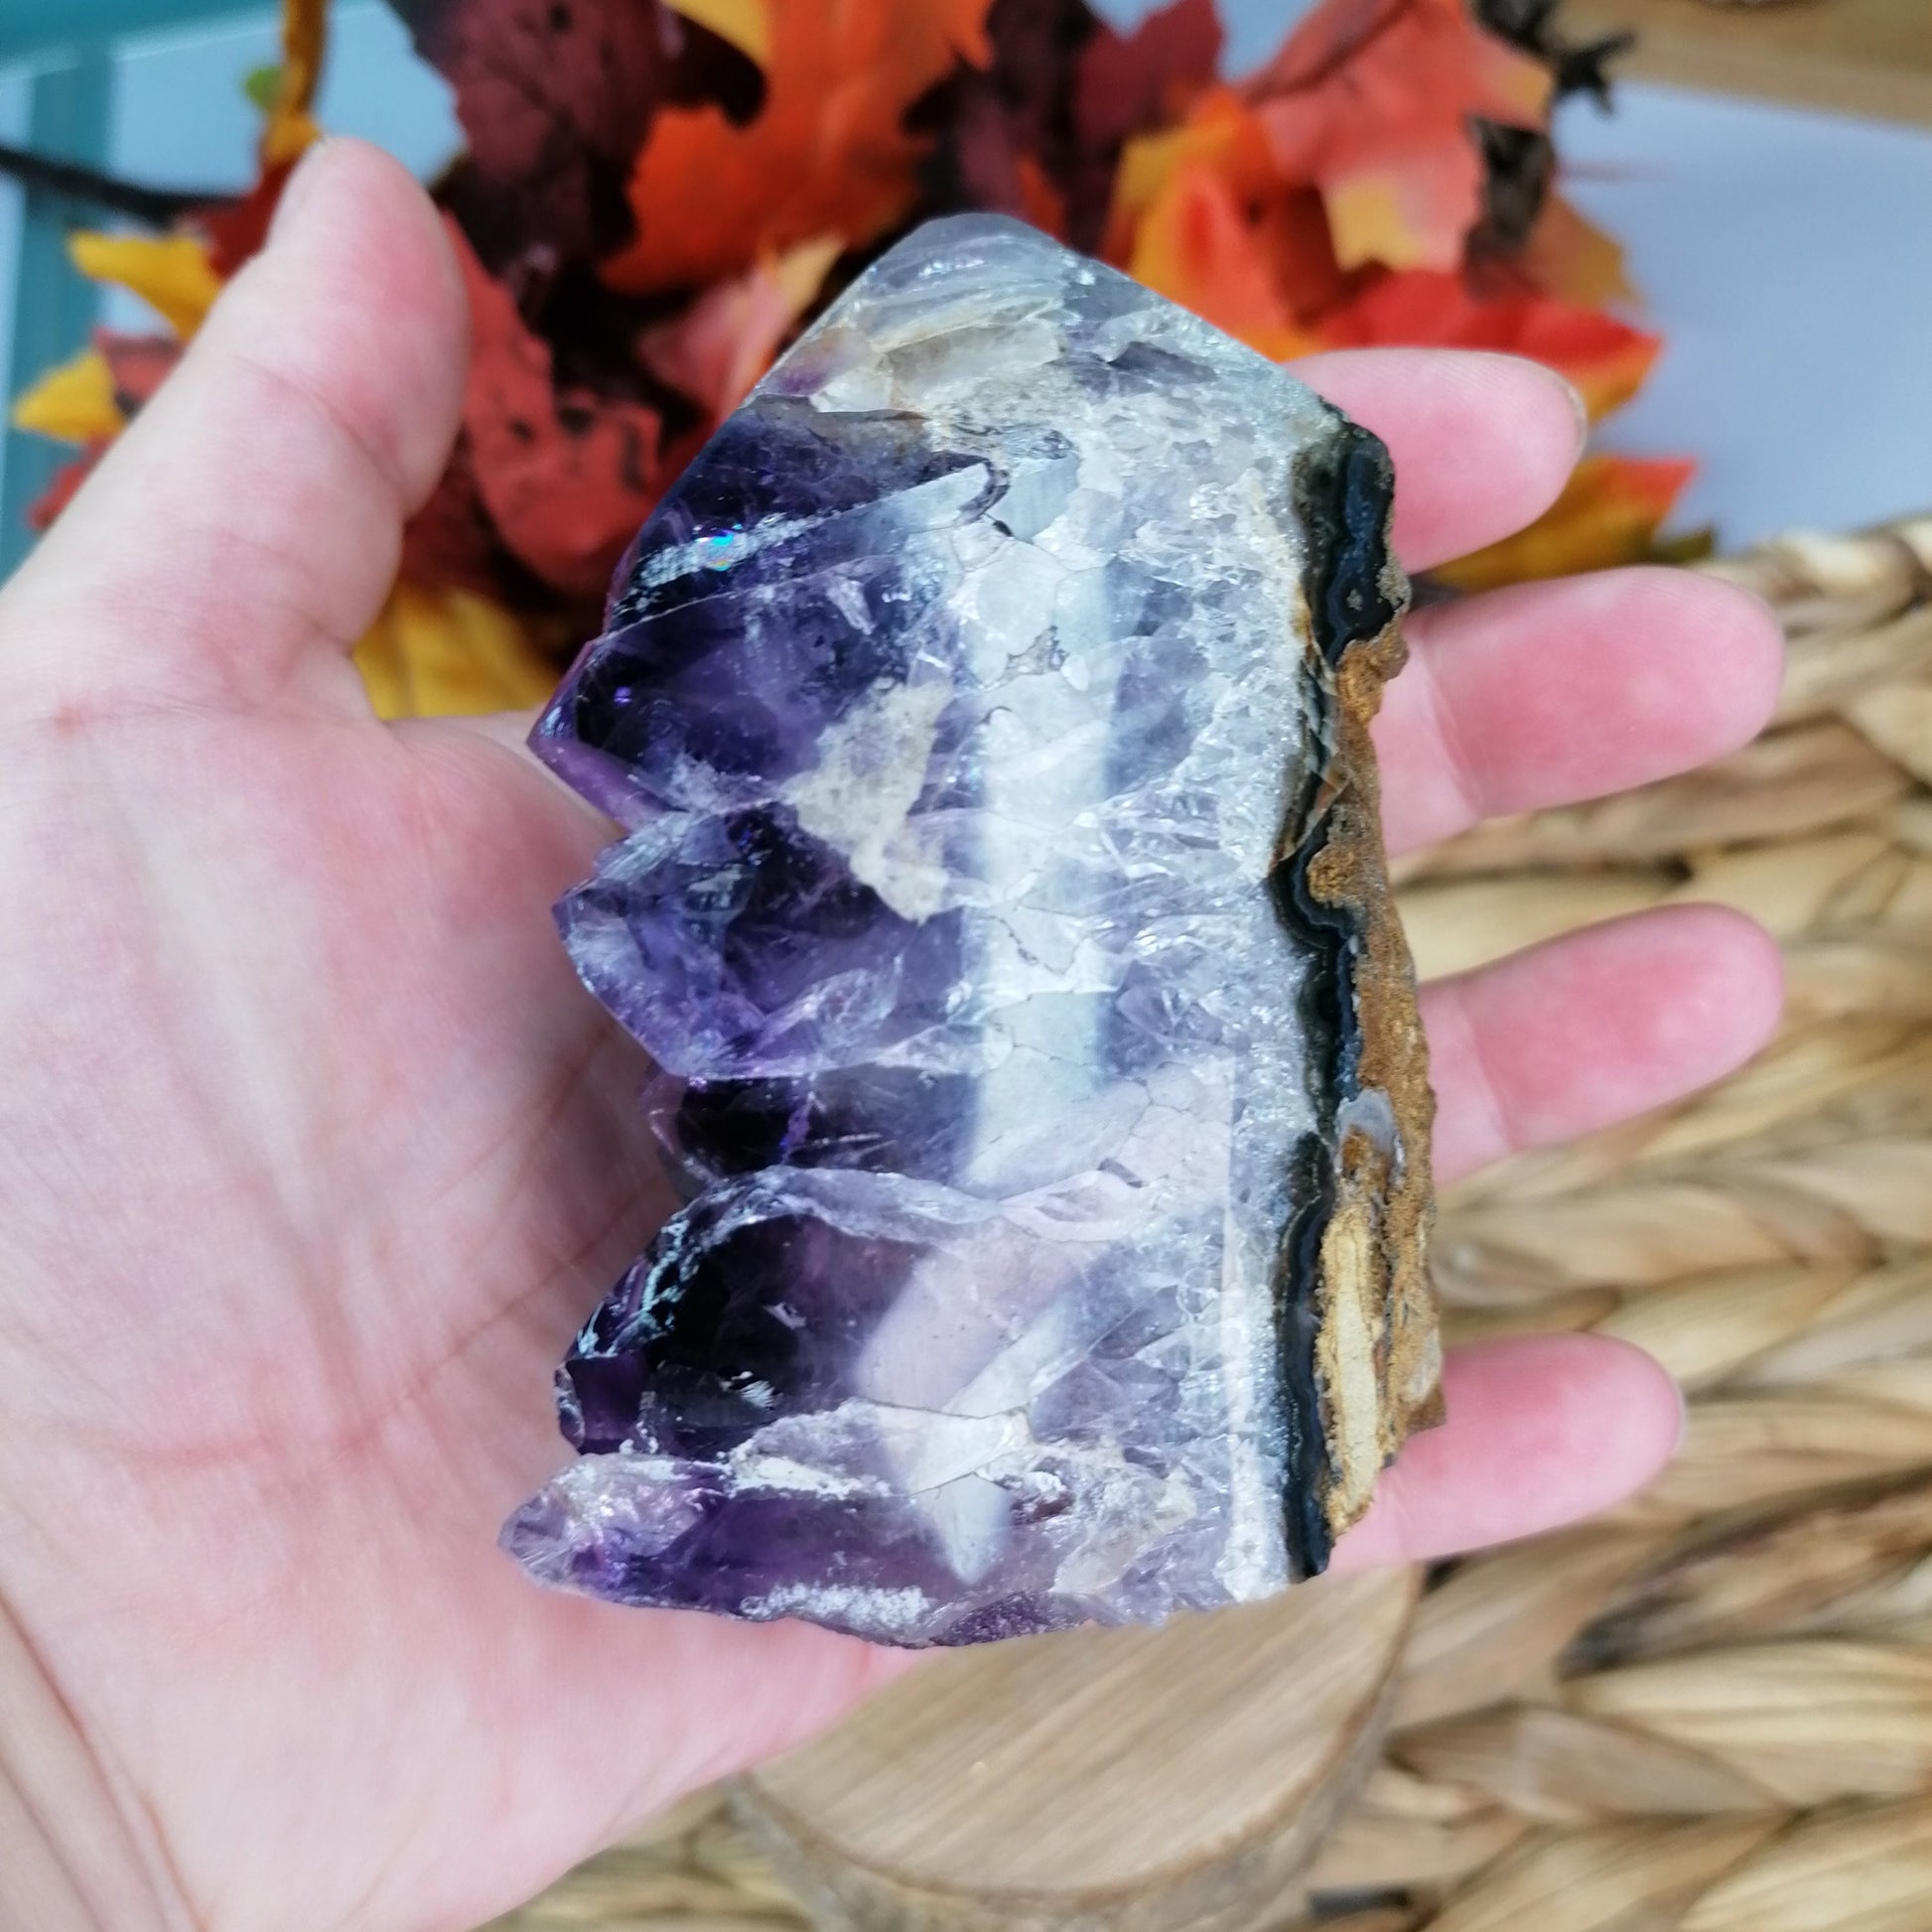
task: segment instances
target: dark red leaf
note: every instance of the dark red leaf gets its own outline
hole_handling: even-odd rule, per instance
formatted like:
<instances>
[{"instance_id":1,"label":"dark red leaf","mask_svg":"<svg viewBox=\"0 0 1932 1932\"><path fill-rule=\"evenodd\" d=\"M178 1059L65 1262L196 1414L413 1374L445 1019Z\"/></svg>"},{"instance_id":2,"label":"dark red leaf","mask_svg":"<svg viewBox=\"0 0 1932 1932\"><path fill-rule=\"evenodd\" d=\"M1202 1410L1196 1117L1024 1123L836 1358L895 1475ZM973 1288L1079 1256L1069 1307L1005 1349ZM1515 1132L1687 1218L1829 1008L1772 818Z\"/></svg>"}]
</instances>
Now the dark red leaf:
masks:
<instances>
[{"instance_id":1,"label":"dark red leaf","mask_svg":"<svg viewBox=\"0 0 1932 1932\"><path fill-rule=\"evenodd\" d=\"M45 490L27 509L27 522L37 532L46 532L65 510L89 476L109 445L103 444L89 450L59 468Z\"/></svg>"},{"instance_id":2,"label":"dark red leaf","mask_svg":"<svg viewBox=\"0 0 1932 1932\"><path fill-rule=\"evenodd\" d=\"M505 567L507 560L478 485L468 434L461 436L434 493L405 527L400 575L410 582L426 586L470 590L505 603L525 601L505 595Z\"/></svg>"},{"instance_id":3,"label":"dark red leaf","mask_svg":"<svg viewBox=\"0 0 1932 1932\"><path fill-rule=\"evenodd\" d=\"M1177 120L1192 98L1215 79L1224 37L1214 0L1172 0L1172 4L1146 17L1130 36L1103 25L1080 55L1073 101L1075 129L1082 144L1093 149L1113 149L1132 136Z\"/></svg>"},{"instance_id":4,"label":"dark red leaf","mask_svg":"<svg viewBox=\"0 0 1932 1932\"><path fill-rule=\"evenodd\" d=\"M986 20L992 60L987 69L964 69L920 103L914 124L939 135L936 157L928 172L927 213L984 207L1030 219L1090 252L1099 245L1110 201L1119 143L1095 147L1079 138L1073 106L1082 54L1106 30L1084 0L996 0Z\"/></svg>"},{"instance_id":5,"label":"dark red leaf","mask_svg":"<svg viewBox=\"0 0 1932 1932\"><path fill-rule=\"evenodd\" d=\"M534 246L561 257L601 254L627 241L633 230L625 184L657 110L672 101L715 100L736 116L755 109L762 85L755 66L728 43L651 0L393 0L423 56L451 81L470 150L451 197L493 269Z\"/></svg>"},{"instance_id":6,"label":"dark red leaf","mask_svg":"<svg viewBox=\"0 0 1932 1932\"><path fill-rule=\"evenodd\" d=\"M262 247L284 187L293 169L293 163L268 167L243 199L229 206L209 210L201 215L200 224L208 241L210 261L216 273L226 280Z\"/></svg>"}]
</instances>

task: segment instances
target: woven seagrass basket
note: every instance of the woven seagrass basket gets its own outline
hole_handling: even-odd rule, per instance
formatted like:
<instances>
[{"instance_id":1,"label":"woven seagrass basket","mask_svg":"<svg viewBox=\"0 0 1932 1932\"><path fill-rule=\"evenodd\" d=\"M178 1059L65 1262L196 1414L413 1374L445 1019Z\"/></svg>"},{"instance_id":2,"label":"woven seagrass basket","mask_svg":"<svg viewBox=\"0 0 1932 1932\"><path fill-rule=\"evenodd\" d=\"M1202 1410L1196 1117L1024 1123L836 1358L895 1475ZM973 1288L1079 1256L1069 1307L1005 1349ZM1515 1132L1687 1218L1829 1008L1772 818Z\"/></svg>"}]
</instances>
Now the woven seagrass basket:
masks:
<instances>
[{"instance_id":1,"label":"woven seagrass basket","mask_svg":"<svg viewBox=\"0 0 1932 1932\"><path fill-rule=\"evenodd\" d=\"M1718 767L1604 802L1493 824L1403 867L1403 909L1423 973L1456 971L1586 922L1676 899L1716 899L1750 911L1784 943L1791 996L1783 1034L1753 1066L1685 1106L1562 1151L1524 1157L1458 1187L1445 1202L1436 1258L1450 1338L1587 1327L1637 1341L1672 1367L1692 1396L1685 1448L1652 1490L1608 1520L1446 1568L1425 1598L1399 1672L1392 1730L1366 1789L1278 1913L1278 1932L1925 1932L1932 1924L1932 517L1847 538L1797 536L1704 567L1766 597L1786 623L1792 662L1780 717L1760 742ZM504 1927L768 1932L806 1920L719 1797L705 1796L577 1873Z\"/></svg>"}]
</instances>

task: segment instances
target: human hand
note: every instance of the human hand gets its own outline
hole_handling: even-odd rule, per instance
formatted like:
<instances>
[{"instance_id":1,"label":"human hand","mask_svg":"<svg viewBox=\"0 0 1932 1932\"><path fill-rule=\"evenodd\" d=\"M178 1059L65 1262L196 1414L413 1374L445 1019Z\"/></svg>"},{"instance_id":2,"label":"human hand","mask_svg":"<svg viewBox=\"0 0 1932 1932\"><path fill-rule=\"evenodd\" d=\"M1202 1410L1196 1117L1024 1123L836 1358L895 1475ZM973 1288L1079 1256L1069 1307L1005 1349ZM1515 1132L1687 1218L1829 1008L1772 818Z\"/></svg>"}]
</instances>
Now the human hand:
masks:
<instances>
[{"instance_id":1,"label":"human hand","mask_svg":"<svg viewBox=\"0 0 1932 1932\"><path fill-rule=\"evenodd\" d=\"M820 1629L631 1611L536 1589L494 1546L499 1520L560 1463L547 1381L569 1335L662 1214L629 1046L572 976L547 912L610 831L526 758L510 723L374 721L346 654L390 584L403 520L443 466L463 390L464 299L436 217L393 163L344 142L303 173L272 246L225 294L192 350L0 602L0 1923L392 1932L464 1927L507 1906L683 1791L790 1743L840 1714L896 1661ZM1588 796L1689 766L1751 737L1772 704L1779 642L1766 613L1715 581L1641 570L1512 591L1416 616L1413 658L1378 723L1391 841L1411 845L1504 811ZM1426 991L1443 1176L1662 1104L1735 1066L1772 1027L1779 973L1769 941L1730 913L1681 906L1590 931ZM1661 1370L1619 1343L1575 1336L1497 1344L1450 1358L1448 1425L1410 1447L1336 1568L1441 1554L1572 1520L1642 1483L1671 1450L1680 1409ZM1308 376L1392 445L1400 475L1397 547L1420 568L1520 527L1554 498L1581 441L1565 388L1533 366L1488 356L1387 352L1320 357Z\"/></svg>"}]
</instances>

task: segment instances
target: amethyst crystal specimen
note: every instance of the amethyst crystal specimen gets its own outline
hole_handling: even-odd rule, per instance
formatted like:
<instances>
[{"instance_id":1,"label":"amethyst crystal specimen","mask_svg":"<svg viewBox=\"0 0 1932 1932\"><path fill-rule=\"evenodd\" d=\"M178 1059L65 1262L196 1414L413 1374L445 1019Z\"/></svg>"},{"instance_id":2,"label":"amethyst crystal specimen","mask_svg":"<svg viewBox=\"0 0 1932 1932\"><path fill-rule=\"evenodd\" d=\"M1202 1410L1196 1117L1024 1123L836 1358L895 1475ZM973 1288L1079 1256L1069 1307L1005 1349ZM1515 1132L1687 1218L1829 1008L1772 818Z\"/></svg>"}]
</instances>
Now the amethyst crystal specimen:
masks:
<instances>
[{"instance_id":1,"label":"amethyst crystal specimen","mask_svg":"<svg viewBox=\"0 0 1932 1932\"><path fill-rule=\"evenodd\" d=\"M558 1377L562 1426L582 1456L511 1520L504 1541L540 1580L625 1602L809 1619L895 1644L950 1644L1257 1598L1319 1567L1403 1433L1433 1402L1436 1340L1420 1276L1429 1127L1407 965L1381 884L1365 721L1401 648L1393 626L1404 589L1383 545L1390 482L1382 448L1274 366L1147 290L1014 222L967 216L922 228L866 274L728 422L639 534L607 619L534 733L536 753L628 832L557 914L581 976L662 1069L646 1097L686 1203L587 1325Z\"/></svg>"}]
</instances>

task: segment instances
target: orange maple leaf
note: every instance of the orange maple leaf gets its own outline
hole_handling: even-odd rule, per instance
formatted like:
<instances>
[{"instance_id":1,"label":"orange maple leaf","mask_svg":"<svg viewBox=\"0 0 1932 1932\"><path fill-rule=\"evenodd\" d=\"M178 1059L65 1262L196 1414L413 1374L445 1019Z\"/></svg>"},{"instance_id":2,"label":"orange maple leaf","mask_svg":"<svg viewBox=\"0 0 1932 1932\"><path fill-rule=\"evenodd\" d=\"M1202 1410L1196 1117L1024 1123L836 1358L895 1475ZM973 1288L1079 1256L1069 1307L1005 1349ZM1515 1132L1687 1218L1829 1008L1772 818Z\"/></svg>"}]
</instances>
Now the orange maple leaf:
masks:
<instances>
[{"instance_id":1,"label":"orange maple leaf","mask_svg":"<svg viewBox=\"0 0 1932 1932\"><path fill-rule=\"evenodd\" d=\"M1593 417L1599 417L1631 397L1641 385L1661 349L1661 340L1606 314L1530 292L1482 298L1473 295L1458 276L1427 270L1415 270L1378 276L1346 305L1323 316L1317 330L1322 347L1401 345L1483 348L1525 356L1560 371L1577 387Z\"/></svg>"},{"instance_id":2,"label":"orange maple leaf","mask_svg":"<svg viewBox=\"0 0 1932 1932\"><path fill-rule=\"evenodd\" d=\"M1199 159L1184 162L1163 186L1139 223L1127 268L1135 278L1276 360L1307 351L1318 345L1295 326L1295 318L1257 228L1222 174L1209 163Z\"/></svg>"},{"instance_id":3,"label":"orange maple leaf","mask_svg":"<svg viewBox=\"0 0 1932 1932\"><path fill-rule=\"evenodd\" d=\"M991 61L985 22L992 0L785 0L774 12L765 103L749 126L734 127L720 108L669 109L657 115L628 190L639 227L635 241L604 266L613 287L639 293L717 281L820 235L837 235L851 248L877 239L911 210L918 194L917 167L927 147L903 127L905 109L963 59L979 67Z\"/></svg>"},{"instance_id":4,"label":"orange maple leaf","mask_svg":"<svg viewBox=\"0 0 1932 1932\"><path fill-rule=\"evenodd\" d=\"M1513 266L1530 284L1553 296L1591 307L1637 301L1637 293L1626 272L1623 247L1611 236L1591 222L1559 193L1548 194L1525 247Z\"/></svg>"},{"instance_id":5,"label":"orange maple leaf","mask_svg":"<svg viewBox=\"0 0 1932 1932\"><path fill-rule=\"evenodd\" d=\"M1472 592L1523 581L1567 575L1644 561L1659 555L1658 529L1697 468L1688 460L1648 460L1598 453L1583 459L1557 502L1536 523L1510 537L1430 573L1454 588Z\"/></svg>"},{"instance_id":6,"label":"orange maple leaf","mask_svg":"<svg viewBox=\"0 0 1932 1932\"><path fill-rule=\"evenodd\" d=\"M1553 82L1544 65L1479 28L1462 0L1324 0L1242 91L1268 138L1282 179L1317 186L1327 208L1336 258L1344 269L1377 262L1393 267L1455 268L1481 207L1482 165L1469 125L1472 118L1540 128L1547 118Z\"/></svg>"},{"instance_id":7,"label":"orange maple leaf","mask_svg":"<svg viewBox=\"0 0 1932 1932\"><path fill-rule=\"evenodd\" d=\"M1138 228L1181 171L1198 166L1211 167L1239 201L1251 205L1276 193L1280 182L1260 122L1229 87L1216 87L1204 95L1179 125L1136 137L1125 144L1117 167L1102 254L1120 266L1131 259Z\"/></svg>"},{"instance_id":8,"label":"orange maple leaf","mask_svg":"<svg viewBox=\"0 0 1932 1932\"><path fill-rule=\"evenodd\" d=\"M1125 146L1118 168L1102 254L1142 281L1267 353L1285 357L1315 345L1305 325L1336 300L1346 285L1336 265L1320 201L1309 187L1281 182L1257 117L1226 87L1205 94L1181 126L1135 138Z\"/></svg>"}]
</instances>

